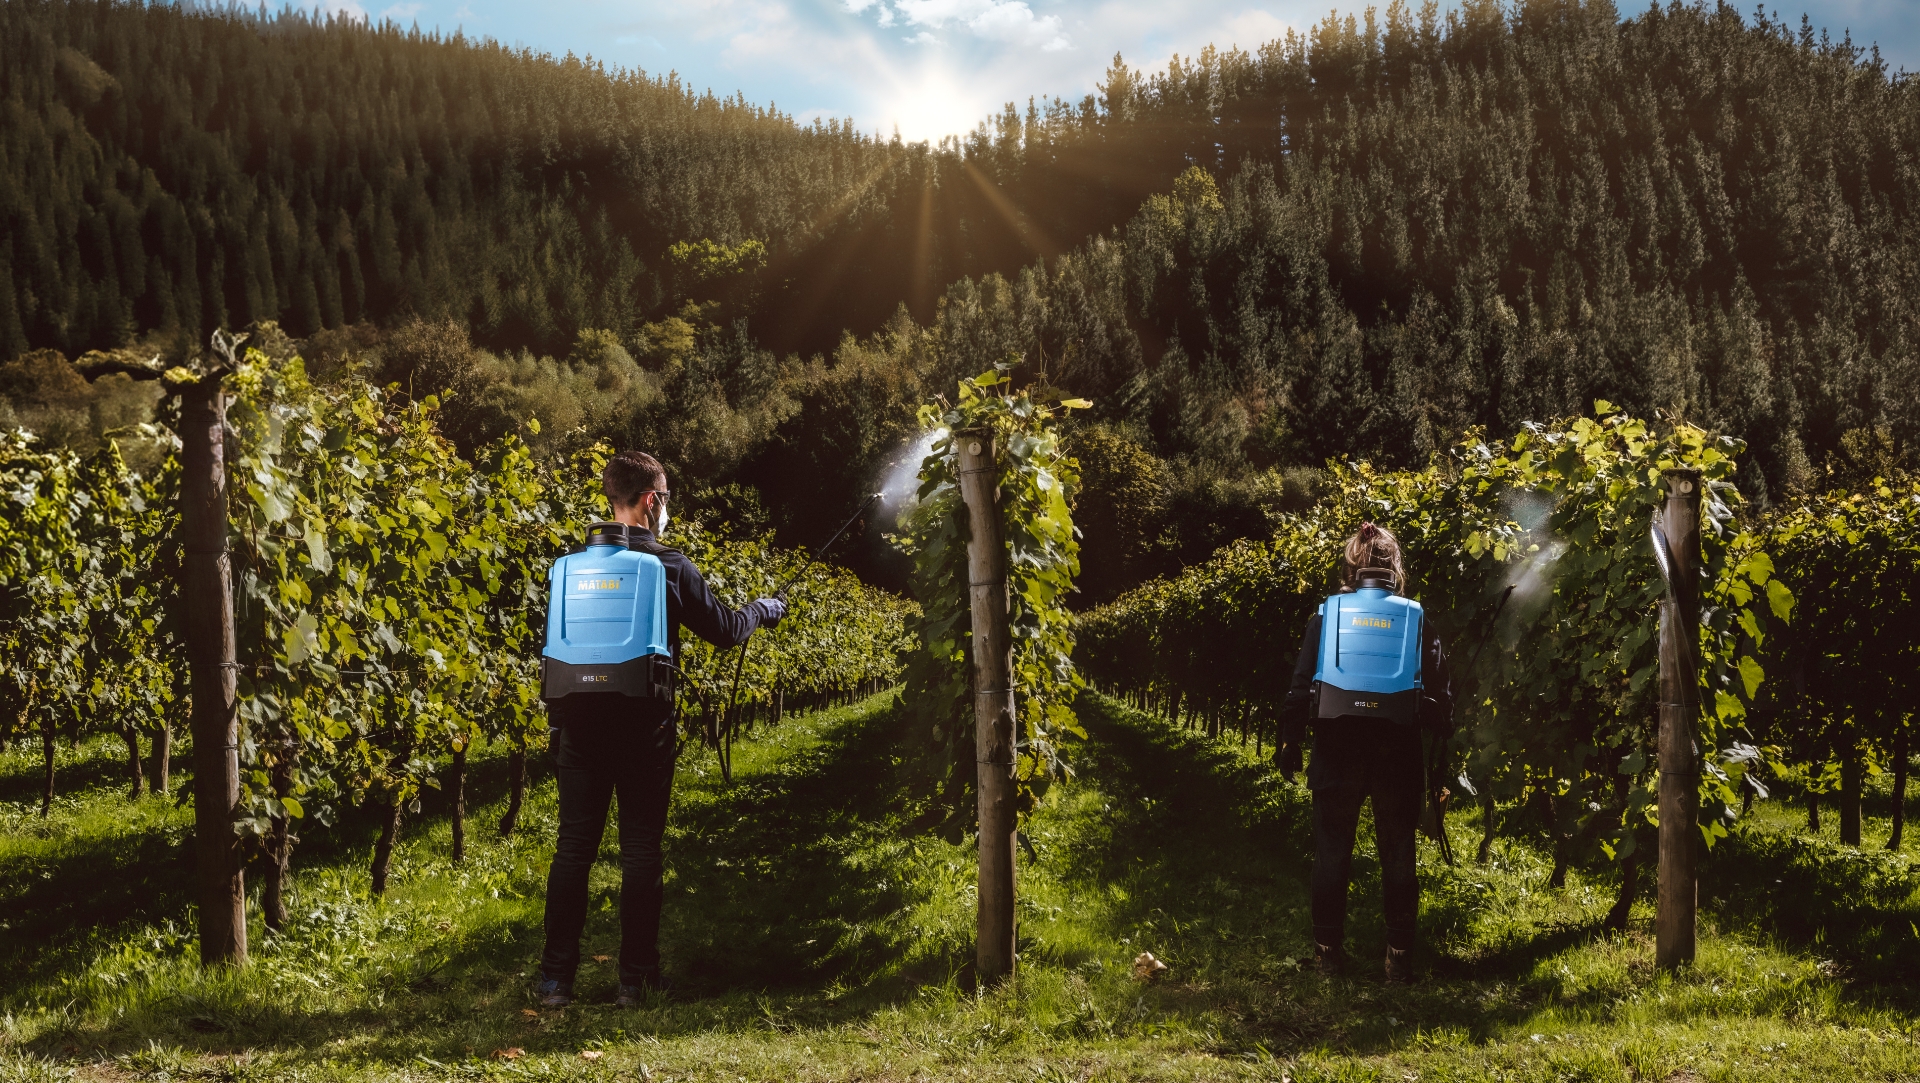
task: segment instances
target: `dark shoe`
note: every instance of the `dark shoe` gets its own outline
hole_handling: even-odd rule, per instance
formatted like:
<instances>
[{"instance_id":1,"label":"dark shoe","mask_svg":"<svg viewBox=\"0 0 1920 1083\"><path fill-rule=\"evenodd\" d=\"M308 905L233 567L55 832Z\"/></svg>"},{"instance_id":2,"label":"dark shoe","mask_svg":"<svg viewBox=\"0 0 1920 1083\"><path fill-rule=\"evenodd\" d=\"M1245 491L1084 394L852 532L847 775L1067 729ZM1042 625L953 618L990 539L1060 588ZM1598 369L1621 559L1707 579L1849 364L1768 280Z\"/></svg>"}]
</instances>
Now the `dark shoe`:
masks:
<instances>
[{"instance_id":1,"label":"dark shoe","mask_svg":"<svg viewBox=\"0 0 1920 1083\"><path fill-rule=\"evenodd\" d=\"M542 979L535 985L535 995L541 1007L549 1008L562 1008L570 1005L573 1000L573 987L571 982L564 982L554 979Z\"/></svg>"},{"instance_id":2,"label":"dark shoe","mask_svg":"<svg viewBox=\"0 0 1920 1083\"><path fill-rule=\"evenodd\" d=\"M615 1001L615 1007L625 1009L641 1006L651 998L660 998L666 996L669 991L668 983L656 972L642 977L641 983L633 984L621 983Z\"/></svg>"},{"instance_id":3,"label":"dark shoe","mask_svg":"<svg viewBox=\"0 0 1920 1083\"><path fill-rule=\"evenodd\" d=\"M1385 964L1385 981L1390 984L1412 984L1413 974L1410 949L1396 949L1389 946L1386 951Z\"/></svg>"},{"instance_id":4,"label":"dark shoe","mask_svg":"<svg viewBox=\"0 0 1920 1083\"><path fill-rule=\"evenodd\" d=\"M1330 978L1338 975L1345 965L1346 959L1343 948L1339 945L1315 944L1314 967L1321 976Z\"/></svg>"}]
</instances>

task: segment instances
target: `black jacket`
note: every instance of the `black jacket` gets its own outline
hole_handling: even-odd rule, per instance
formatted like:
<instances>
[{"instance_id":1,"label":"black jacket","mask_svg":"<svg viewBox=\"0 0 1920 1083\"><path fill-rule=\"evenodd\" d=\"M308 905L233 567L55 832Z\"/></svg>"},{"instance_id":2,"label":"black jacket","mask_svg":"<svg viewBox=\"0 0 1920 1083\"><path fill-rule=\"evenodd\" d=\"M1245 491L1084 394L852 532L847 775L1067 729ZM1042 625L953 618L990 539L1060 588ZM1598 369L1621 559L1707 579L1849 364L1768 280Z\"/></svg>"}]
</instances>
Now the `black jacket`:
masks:
<instances>
[{"instance_id":1,"label":"black jacket","mask_svg":"<svg viewBox=\"0 0 1920 1083\"><path fill-rule=\"evenodd\" d=\"M1430 622L1423 620L1422 688L1419 707L1420 729L1444 740L1451 737L1453 730L1453 703L1447 657L1443 646ZM1310 721L1313 679L1317 668L1322 619L1317 611L1308 620L1286 699L1281 742L1298 748L1302 744Z\"/></svg>"},{"instance_id":2,"label":"black jacket","mask_svg":"<svg viewBox=\"0 0 1920 1083\"><path fill-rule=\"evenodd\" d=\"M668 645L677 664L681 660L680 640L682 627L717 647L724 649L744 643L760 625L761 610L751 603L737 610L728 608L715 598L699 572L684 553L672 548L649 548L663 563L667 590ZM629 528L629 539L639 539L641 546L659 546L651 532L644 528Z\"/></svg>"}]
</instances>

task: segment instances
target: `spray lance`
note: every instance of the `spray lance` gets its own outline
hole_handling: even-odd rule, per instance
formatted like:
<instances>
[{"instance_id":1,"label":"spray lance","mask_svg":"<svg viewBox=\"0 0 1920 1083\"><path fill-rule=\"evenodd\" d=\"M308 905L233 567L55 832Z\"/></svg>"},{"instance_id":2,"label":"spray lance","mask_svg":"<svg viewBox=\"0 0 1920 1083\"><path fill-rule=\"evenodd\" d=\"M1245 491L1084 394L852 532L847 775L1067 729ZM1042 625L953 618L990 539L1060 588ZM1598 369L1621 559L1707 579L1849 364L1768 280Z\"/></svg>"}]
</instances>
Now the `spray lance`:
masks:
<instances>
[{"instance_id":1,"label":"spray lance","mask_svg":"<svg viewBox=\"0 0 1920 1083\"><path fill-rule=\"evenodd\" d=\"M1511 596L1516 590L1517 584L1510 584L1504 590L1489 620L1487 632L1483 636L1465 672L1469 674L1474 673L1481 656L1491 639L1500 615Z\"/></svg>"},{"instance_id":2,"label":"spray lance","mask_svg":"<svg viewBox=\"0 0 1920 1083\"><path fill-rule=\"evenodd\" d=\"M727 706L720 733L715 743L724 782L731 785L731 750L736 726L738 694L746 660L753 636L752 631L739 648ZM795 570L781 583L773 594L774 598L784 601L787 590L877 501L883 498L884 493L876 492L871 494L826 542L810 552Z\"/></svg>"}]
</instances>

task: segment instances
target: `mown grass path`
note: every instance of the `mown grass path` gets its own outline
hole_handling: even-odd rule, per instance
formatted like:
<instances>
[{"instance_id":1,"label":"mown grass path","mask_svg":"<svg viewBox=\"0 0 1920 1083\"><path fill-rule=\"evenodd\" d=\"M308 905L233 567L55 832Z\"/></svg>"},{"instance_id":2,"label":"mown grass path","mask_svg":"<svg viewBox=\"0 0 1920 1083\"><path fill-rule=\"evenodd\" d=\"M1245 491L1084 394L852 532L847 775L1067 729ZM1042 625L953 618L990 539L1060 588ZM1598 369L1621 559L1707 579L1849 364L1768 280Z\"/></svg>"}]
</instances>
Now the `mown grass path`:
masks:
<instances>
[{"instance_id":1,"label":"mown grass path","mask_svg":"<svg viewBox=\"0 0 1920 1083\"><path fill-rule=\"evenodd\" d=\"M972 853L930 832L939 816L902 757L907 725L885 696L764 731L740 749L732 787L695 751L683 755L670 834L665 948L677 996L637 1011L614 1010L611 962L589 963L572 1009L534 1011L528 993L553 823L551 778L539 775L519 834L493 839L503 785L497 759L477 758L467 863L449 864L446 818L432 802L408 829L391 895L370 901L364 871L373 826L352 816L296 851L295 926L276 942L254 929L255 964L243 974L202 974L193 960L186 886L190 816L166 799L124 800L105 742L69 754L62 777L81 780L43 824L15 793L38 764L29 750L0 758L0 1080L81 1079L1085 1080L1112 1079L1919 1079L1912 942L1896 935L1920 918L1920 875L1908 859L1795 836L1789 814L1769 808L1712 861L1700 965L1678 978L1653 973L1644 909L1624 937L1597 931L1614 891L1606 869L1574 869L1564 891L1545 889L1549 863L1529 840L1501 840L1490 865L1446 868L1423 839L1423 982L1408 990L1381 985L1377 868L1363 842L1351 911L1355 973L1330 982L1306 972L1306 796L1248 755L1089 695L1081 709L1092 739L1075 753L1077 779L1054 789L1027 826L1035 857L1021 856L1021 978L979 999L966 991L972 920ZM597 868L588 955L614 954L617 871L610 859ZM1130 960L1148 949L1172 966L1159 982L1136 982ZM1456 850L1470 855L1477 825L1456 817Z\"/></svg>"}]
</instances>

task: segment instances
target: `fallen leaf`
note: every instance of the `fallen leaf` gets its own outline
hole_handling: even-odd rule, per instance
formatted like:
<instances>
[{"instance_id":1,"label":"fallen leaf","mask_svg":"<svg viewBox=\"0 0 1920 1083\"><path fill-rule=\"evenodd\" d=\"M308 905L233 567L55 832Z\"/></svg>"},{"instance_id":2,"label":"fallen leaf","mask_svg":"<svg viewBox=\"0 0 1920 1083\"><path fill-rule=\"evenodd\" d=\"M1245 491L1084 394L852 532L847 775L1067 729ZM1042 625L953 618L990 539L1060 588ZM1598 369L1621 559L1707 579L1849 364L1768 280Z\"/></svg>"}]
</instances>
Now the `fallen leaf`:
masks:
<instances>
[{"instance_id":1,"label":"fallen leaf","mask_svg":"<svg viewBox=\"0 0 1920 1083\"><path fill-rule=\"evenodd\" d=\"M603 1055L601 1051L593 1050L585 1050L579 1054L582 1059L590 1061L597 1060Z\"/></svg>"},{"instance_id":2,"label":"fallen leaf","mask_svg":"<svg viewBox=\"0 0 1920 1083\"><path fill-rule=\"evenodd\" d=\"M592 957L593 962L602 963L609 961L610 955L593 955Z\"/></svg>"},{"instance_id":3,"label":"fallen leaf","mask_svg":"<svg viewBox=\"0 0 1920 1083\"><path fill-rule=\"evenodd\" d=\"M454 925L449 921L442 921L436 924L437 930L441 932L450 932Z\"/></svg>"},{"instance_id":4,"label":"fallen leaf","mask_svg":"<svg viewBox=\"0 0 1920 1083\"><path fill-rule=\"evenodd\" d=\"M525 1056L524 1049L516 1046L504 1049L497 1049L491 1055L493 1059L506 1060L514 1060Z\"/></svg>"},{"instance_id":5,"label":"fallen leaf","mask_svg":"<svg viewBox=\"0 0 1920 1083\"><path fill-rule=\"evenodd\" d=\"M1167 965L1155 958L1151 952L1143 952L1134 960L1133 969L1135 979L1143 981L1152 981L1158 978L1169 969Z\"/></svg>"}]
</instances>

